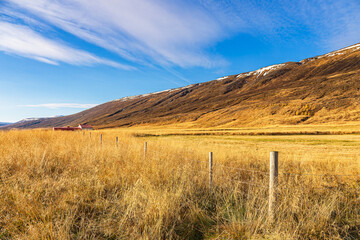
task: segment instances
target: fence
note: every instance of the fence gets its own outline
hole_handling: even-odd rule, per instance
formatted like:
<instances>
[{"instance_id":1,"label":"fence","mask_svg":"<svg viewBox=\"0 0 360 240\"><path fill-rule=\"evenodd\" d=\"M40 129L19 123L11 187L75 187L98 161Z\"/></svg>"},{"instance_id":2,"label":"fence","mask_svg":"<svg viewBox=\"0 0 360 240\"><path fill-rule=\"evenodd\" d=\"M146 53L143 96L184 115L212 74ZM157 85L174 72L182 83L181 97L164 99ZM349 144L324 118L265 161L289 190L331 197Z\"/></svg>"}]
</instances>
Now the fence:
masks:
<instances>
[{"instance_id":1,"label":"fence","mask_svg":"<svg viewBox=\"0 0 360 240\"><path fill-rule=\"evenodd\" d=\"M344 177L350 178L354 178L356 182L356 197L357 205L359 205L359 189L360 175L323 174L299 173L295 173L279 172L279 153L275 151L270 152L269 165L269 172L259 170L242 168L236 167L232 167L221 164L215 162L213 152L209 152L208 167L208 171L200 171L207 174L208 174L208 186L210 193L214 188L214 180L215 174L214 170L217 168L222 168L227 170L231 170L239 172L247 172L253 174L264 175L268 175L268 186L263 186L264 188L268 188L268 216L270 221L273 221L276 217L276 210L279 203L277 202L279 187L281 186L281 182L279 182L279 175L281 175L283 180L287 180L291 177L299 178L305 176L309 176L316 177L320 178L320 187L332 187L329 185L324 186L324 182L336 182L341 185ZM249 185L255 185L249 181L245 181L241 178L235 179L227 178L231 181L236 181L237 183ZM147 142L144 142L144 158L145 160L149 151ZM115 146L119 148L119 140L117 136L115 139ZM100 145L102 145L104 135L100 134ZM204 163L206 161L196 161ZM91 133L89 133L90 137L91 139Z\"/></svg>"},{"instance_id":2,"label":"fence","mask_svg":"<svg viewBox=\"0 0 360 240\"><path fill-rule=\"evenodd\" d=\"M277 200L279 187L281 187L281 183L279 180L279 175L282 175L282 180L286 181L291 177L300 178L298 177L309 176L320 178L320 187L335 187L330 185L324 185L324 183L335 182L339 185L343 184L342 181L343 178L353 178L356 183L356 204L359 206L360 197L359 192L360 175L325 174L297 173L279 172L279 153L275 151L270 152L269 165L269 172L261 171L257 169L249 169L237 167L232 167L224 165L225 164L216 163L213 152L209 152L208 167L208 171L199 171L208 174L208 186L210 193L214 188L215 169L219 169L220 168L228 170L226 171L246 172L253 174L264 175L268 175L268 186L263 186L264 188L268 188L268 216L271 221L275 219L277 206L279 204ZM249 181L244 181L240 176L238 179L226 178L230 181L236 181L237 183L252 186L256 185ZM144 150L143 155L145 160L149 151L147 142L144 142ZM99 141L101 147L103 144L103 135L99 134ZM115 136L115 147L119 147L119 138ZM6 182L12 179L12 177L6 179L0 178L1 182ZM89 131L89 139L92 139L92 135ZM205 163L205 161L192 160L198 162ZM83 132L83 136L85 137L85 132Z\"/></svg>"},{"instance_id":3,"label":"fence","mask_svg":"<svg viewBox=\"0 0 360 240\"><path fill-rule=\"evenodd\" d=\"M319 187L326 187L328 188L335 187L328 183L335 182L340 186L342 185L345 178L353 178L356 183L356 205L358 210L360 198L359 191L360 175L329 174L296 173L284 172L279 171L279 154L276 150L272 152L270 152L269 161L269 167L268 171L262 171L258 169L251 169L238 167L234 167L219 163L216 160L216 154L209 152L208 161L205 158L203 161L199 160L193 160L207 165L208 169L204 169L202 172L208 175L206 179L209 191L212 192L216 189L216 181L214 181L217 176L217 170L222 169L225 171L231 171L239 173L247 172L255 176L259 176L263 177L264 183L262 187L264 191L268 191L268 217L269 221L273 221L276 217L277 208L281 202L279 202L278 197L279 188L281 188L283 183L287 181L291 178L315 177L320 179ZM233 182L250 186L256 185L249 179L244 179L242 174L238 174L239 178L232 178L227 175L227 179ZM90 131L88 137L101 146L104 144L103 134L92 134ZM150 151L148 142L144 142L143 153L139 153L146 159ZM115 136L115 140L114 144L116 148L120 147L119 138ZM3 182L11 181L14 177L10 177L4 180L0 175L0 181ZM85 138L85 132L81 135Z\"/></svg>"}]
</instances>

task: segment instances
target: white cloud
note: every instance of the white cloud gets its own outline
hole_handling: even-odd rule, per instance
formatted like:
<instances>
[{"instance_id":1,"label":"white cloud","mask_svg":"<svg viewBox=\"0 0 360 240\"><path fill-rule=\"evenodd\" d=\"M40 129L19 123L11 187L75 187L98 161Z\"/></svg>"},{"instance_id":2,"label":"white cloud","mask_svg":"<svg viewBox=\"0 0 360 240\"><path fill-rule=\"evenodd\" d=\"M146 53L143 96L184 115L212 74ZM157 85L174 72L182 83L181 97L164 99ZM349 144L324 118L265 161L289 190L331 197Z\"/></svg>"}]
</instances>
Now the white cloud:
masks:
<instances>
[{"instance_id":1,"label":"white cloud","mask_svg":"<svg viewBox=\"0 0 360 240\"><path fill-rule=\"evenodd\" d=\"M98 57L85 51L76 49L68 46L60 42L46 38L28 27L3 21L0 21L0 51L1 51L33 59L50 64L57 65L61 62L76 65L86 65L88 66L96 64L103 64L119 68L132 69L132 67L120 64L113 61Z\"/></svg>"},{"instance_id":2,"label":"white cloud","mask_svg":"<svg viewBox=\"0 0 360 240\"><path fill-rule=\"evenodd\" d=\"M98 105L99 104L88 104L70 103L47 103L45 104L25 105L21 105L21 107L28 107L45 108L55 109L62 108L74 108L85 109L94 107Z\"/></svg>"},{"instance_id":3,"label":"white cloud","mask_svg":"<svg viewBox=\"0 0 360 240\"><path fill-rule=\"evenodd\" d=\"M226 62L222 57L211 53L211 47L224 40L241 32L258 36L266 40L274 37L286 41L297 41L297 34L303 40L307 37L309 42L331 48L349 45L360 39L360 34L358 30L360 23L360 6L358 0L317 0L295 1L290 0L268 1L256 0L252 1L242 0L186 0L182 1L164 0L61 0L54 1L50 0L5 0L9 9L6 14L21 19L29 25L34 25L38 22L59 28L86 41L115 53L125 60L133 64L148 65L160 65L167 68L175 66L186 67L200 66L205 67L221 66ZM46 58L42 61L59 62L53 59ZM97 62L93 59L89 62Z\"/></svg>"},{"instance_id":4,"label":"white cloud","mask_svg":"<svg viewBox=\"0 0 360 240\"><path fill-rule=\"evenodd\" d=\"M61 1L39 0L26 1L20 0L12 0L11 3L17 4L17 8L24 9L44 20L78 37L116 53L126 60L141 64L157 64L169 66L174 65L183 67L196 66L210 67L223 62L222 58L206 53L205 48L224 38L226 34L226 26L218 21L200 4L181 4L170 1L148 0L124 0L120 1L108 0L97 1L93 0L65 0Z\"/></svg>"}]
</instances>

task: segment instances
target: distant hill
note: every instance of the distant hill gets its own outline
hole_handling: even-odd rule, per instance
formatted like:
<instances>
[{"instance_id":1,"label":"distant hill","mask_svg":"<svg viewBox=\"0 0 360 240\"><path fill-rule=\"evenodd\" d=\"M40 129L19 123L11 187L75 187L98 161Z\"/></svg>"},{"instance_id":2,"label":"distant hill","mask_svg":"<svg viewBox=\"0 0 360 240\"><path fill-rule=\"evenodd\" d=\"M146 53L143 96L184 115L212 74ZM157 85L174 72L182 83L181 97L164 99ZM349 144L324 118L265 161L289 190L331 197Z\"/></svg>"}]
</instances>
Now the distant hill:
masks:
<instances>
[{"instance_id":1,"label":"distant hill","mask_svg":"<svg viewBox=\"0 0 360 240\"><path fill-rule=\"evenodd\" d=\"M108 128L141 125L167 125L182 124L188 127L220 127L261 126L273 124L341 123L351 121L360 121L360 43L346 48L323 55L303 60L299 62L289 62L262 68L251 72L227 76L208 82L190 85L185 87L136 96L121 98L72 115L54 118L39 119L31 121L20 122L4 127L35 128L84 124L90 124L98 128Z\"/></svg>"},{"instance_id":2,"label":"distant hill","mask_svg":"<svg viewBox=\"0 0 360 240\"><path fill-rule=\"evenodd\" d=\"M0 126L3 126L8 125L13 123L4 122L0 122Z\"/></svg>"}]
</instances>

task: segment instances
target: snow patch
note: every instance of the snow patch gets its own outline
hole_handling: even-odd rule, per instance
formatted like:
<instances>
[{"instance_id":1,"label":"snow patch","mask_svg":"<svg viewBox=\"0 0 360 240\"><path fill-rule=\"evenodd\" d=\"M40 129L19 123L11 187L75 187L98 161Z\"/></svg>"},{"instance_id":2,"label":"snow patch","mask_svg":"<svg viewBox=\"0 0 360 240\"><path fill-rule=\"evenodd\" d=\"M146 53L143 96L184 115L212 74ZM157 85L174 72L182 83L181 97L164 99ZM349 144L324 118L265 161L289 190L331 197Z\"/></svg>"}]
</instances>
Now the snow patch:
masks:
<instances>
[{"instance_id":1,"label":"snow patch","mask_svg":"<svg viewBox=\"0 0 360 240\"><path fill-rule=\"evenodd\" d=\"M257 70L249 72L242 73L237 75L236 78L237 79L250 76L252 75L256 75L257 77L261 75L265 76L272 71L280 68L286 65L287 64L275 64L277 65L273 65L261 68ZM215 80L220 81L229 78L229 76L225 76L217 79Z\"/></svg>"},{"instance_id":2,"label":"snow patch","mask_svg":"<svg viewBox=\"0 0 360 240\"><path fill-rule=\"evenodd\" d=\"M220 81L228 78L230 76L226 76L216 79L216 81Z\"/></svg>"},{"instance_id":3,"label":"snow patch","mask_svg":"<svg viewBox=\"0 0 360 240\"><path fill-rule=\"evenodd\" d=\"M349 52L353 52L359 49L360 49L360 42L359 44L355 44L355 45L344 48L336 51L330 52L330 53L319 56L318 58L329 57L340 55L346 54L344 53L348 50L352 50Z\"/></svg>"},{"instance_id":4,"label":"snow patch","mask_svg":"<svg viewBox=\"0 0 360 240\"><path fill-rule=\"evenodd\" d=\"M339 50L337 51L342 51L346 50L353 49L354 51L360 49L360 43L353 45Z\"/></svg>"},{"instance_id":5,"label":"snow patch","mask_svg":"<svg viewBox=\"0 0 360 240\"><path fill-rule=\"evenodd\" d=\"M247 77L255 73L254 72L253 70L252 72L248 72L240 74L235 77L238 79L243 77Z\"/></svg>"},{"instance_id":6,"label":"snow patch","mask_svg":"<svg viewBox=\"0 0 360 240\"><path fill-rule=\"evenodd\" d=\"M34 121L40 120L42 118L26 118L20 121L19 122L19 123L23 122Z\"/></svg>"},{"instance_id":7,"label":"snow patch","mask_svg":"<svg viewBox=\"0 0 360 240\"><path fill-rule=\"evenodd\" d=\"M111 101L109 102L122 102L130 100L135 99L141 98L153 95L155 95L168 92L169 93L177 90L181 90L189 88L195 85L196 84L191 84L193 85L190 85L183 87L171 89L161 91L150 93L139 95L125 97Z\"/></svg>"},{"instance_id":8,"label":"snow patch","mask_svg":"<svg viewBox=\"0 0 360 240\"><path fill-rule=\"evenodd\" d=\"M252 75L256 75L257 77L261 75L265 76L269 73L274 70L276 70L286 65L287 64L275 64L277 65L273 65L261 68L257 70L240 74L235 77L238 79L244 77L250 76Z\"/></svg>"},{"instance_id":9,"label":"snow patch","mask_svg":"<svg viewBox=\"0 0 360 240\"><path fill-rule=\"evenodd\" d=\"M344 53L345 52L341 52L337 53L330 53L323 56L324 58L325 56L330 57L339 55L343 55Z\"/></svg>"},{"instance_id":10,"label":"snow patch","mask_svg":"<svg viewBox=\"0 0 360 240\"><path fill-rule=\"evenodd\" d=\"M261 68L258 70L254 71L254 73L252 74L259 76L263 74L263 76L265 76L270 72L274 70L278 69L286 65L284 64L275 64L277 65L266 66L268 67Z\"/></svg>"},{"instance_id":11,"label":"snow patch","mask_svg":"<svg viewBox=\"0 0 360 240\"><path fill-rule=\"evenodd\" d=\"M33 121L35 121L54 118L61 117L63 117L63 115L57 115L55 116L46 117L38 118L26 118L22 120L21 119L18 123Z\"/></svg>"}]
</instances>

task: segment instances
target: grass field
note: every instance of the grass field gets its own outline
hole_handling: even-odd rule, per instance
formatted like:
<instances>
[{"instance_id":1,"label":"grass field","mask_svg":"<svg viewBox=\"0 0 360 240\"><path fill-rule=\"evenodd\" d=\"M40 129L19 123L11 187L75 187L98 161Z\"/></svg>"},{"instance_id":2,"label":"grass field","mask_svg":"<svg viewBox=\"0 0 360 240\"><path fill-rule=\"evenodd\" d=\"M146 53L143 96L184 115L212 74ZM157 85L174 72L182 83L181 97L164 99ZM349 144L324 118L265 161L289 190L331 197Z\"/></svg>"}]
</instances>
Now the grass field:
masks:
<instances>
[{"instance_id":1,"label":"grass field","mask_svg":"<svg viewBox=\"0 0 360 240\"><path fill-rule=\"evenodd\" d=\"M272 127L260 129L179 129L149 128L100 130L85 134L74 132L56 132L44 130L33 130L0 132L0 239L360 239L360 221L359 176L360 172L360 135L345 133L357 130L357 125L338 128L331 126L321 128L308 126L304 131L335 131L341 135L295 135L300 128L293 127L283 128ZM277 214L274 222L268 222L268 191L269 151L279 151L279 184ZM208 154L211 150L214 154L214 191L208 190ZM293 135L238 135L242 133L273 132L291 132ZM148 142L148 153L144 155L144 141ZM119 136L119 144L115 146L115 136ZM200 135L215 132L215 135ZM104 136L100 145L100 134Z\"/></svg>"}]
</instances>

